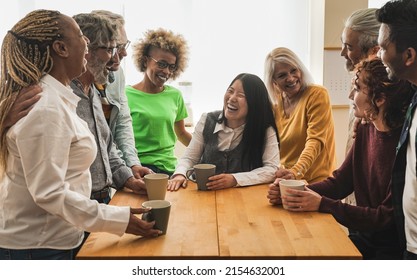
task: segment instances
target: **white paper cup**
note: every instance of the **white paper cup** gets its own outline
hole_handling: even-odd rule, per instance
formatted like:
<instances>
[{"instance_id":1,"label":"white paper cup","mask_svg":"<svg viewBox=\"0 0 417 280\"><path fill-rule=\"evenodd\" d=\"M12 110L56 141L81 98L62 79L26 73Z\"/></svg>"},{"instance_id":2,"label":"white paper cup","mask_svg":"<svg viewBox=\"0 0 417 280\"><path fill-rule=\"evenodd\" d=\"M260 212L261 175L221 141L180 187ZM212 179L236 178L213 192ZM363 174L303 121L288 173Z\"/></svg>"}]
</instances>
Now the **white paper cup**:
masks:
<instances>
[{"instance_id":1,"label":"white paper cup","mask_svg":"<svg viewBox=\"0 0 417 280\"><path fill-rule=\"evenodd\" d=\"M292 194L290 194L286 192L287 189L304 190L305 184L305 182L301 180L282 180L278 182L280 183L279 184L281 196L283 195L290 196L295 196ZM284 209L292 208L283 204Z\"/></svg>"}]
</instances>

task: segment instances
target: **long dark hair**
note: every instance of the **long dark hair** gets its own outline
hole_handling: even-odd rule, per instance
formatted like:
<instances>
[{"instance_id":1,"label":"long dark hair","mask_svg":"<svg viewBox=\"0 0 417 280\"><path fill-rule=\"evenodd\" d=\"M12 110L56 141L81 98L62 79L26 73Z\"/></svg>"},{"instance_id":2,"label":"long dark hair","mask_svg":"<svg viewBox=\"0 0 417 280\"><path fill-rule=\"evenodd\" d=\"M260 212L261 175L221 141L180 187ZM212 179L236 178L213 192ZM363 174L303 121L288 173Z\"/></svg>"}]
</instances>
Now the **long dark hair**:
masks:
<instances>
[{"instance_id":1,"label":"long dark hair","mask_svg":"<svg viewBox=\"0 0 417 280\"><path fill-rule=\"evenodd\" d=\"M229 87L237 80L241 80L248 105L248 113L246 117L246 123L242 138L243 150L243 158L247 158L251 169L254 169L263 166L262 158L266 142L266 132L269 127L272 127L275 131L278 139L278 134L273 113L271 104L268 97L268 92L264 83L258 76L247 73L241 73L234 78L230 84ZM225 118L224 108L223 111L223 117L219 119L219 123L228 122Z\"/></svg>"},{"instance_id":2,"label":"long dark hair","mask_svg":"<svg viewBox=\"0 0 417 280\"><path fill-rule=\"evenodd\" d=\"M356 85L360 73L364 72L364 82L368 90L368 94L373 113L378 114L379 110L375 102L380 98L384 98L386 106L383 118L390 131L403 125L405 117L405 113L413 95L414 91L410 83L404 80L399 80L393 81L389 79L386 69L380 58L374 58L372 59L363 61L358 67L356 75Z\"/></svg>"}]
</instances>

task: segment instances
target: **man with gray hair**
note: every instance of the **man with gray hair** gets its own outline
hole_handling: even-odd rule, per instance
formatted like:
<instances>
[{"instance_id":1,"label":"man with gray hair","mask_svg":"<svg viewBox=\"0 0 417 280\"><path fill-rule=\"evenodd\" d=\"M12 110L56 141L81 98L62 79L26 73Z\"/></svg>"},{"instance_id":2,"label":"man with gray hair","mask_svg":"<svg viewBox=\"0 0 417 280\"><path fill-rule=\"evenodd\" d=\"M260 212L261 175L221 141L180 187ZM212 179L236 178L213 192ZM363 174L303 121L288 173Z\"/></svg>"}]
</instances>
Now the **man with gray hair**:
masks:
<instances>
[{"instance_id":1,"label":"man with gray hair","mask_svg":"<svg viewBox=\"0 0 417 280\"><path fill-rule=\"evenodd\" d=\"M345 57L346 61L346 71L353 71L358 63L362 60L372 56L376 56L379 49L377 40L379 29L381 24L377 21L375 14L376 10L375 8L369 8L365 9L361 9L353 12L345 22L344 29L341 36L342 46L341 56Z\"/></svg>"},{"instance_id":2,"label":"man with gray hair","mask_svg":"<svg viewBox=\"0 0 417 280\"><path fill-rule=\"evenodd\" d=\"M136 192L146 192L143 181L134 177L132 171L120 157L117 151L108 125L104 115L101 100L103 98L102 94L95 86L95 84L104 84L108 83L109 70L107 68L107 64L113 56L117 56L117 27L105 18L92 14L78 14L73 17L80 27L81 31L90 41L88 45L89 52L86 56L87 63L86 67L87 71L71 83L71 87L76 95L81 98L77 106L77 113L88 125L96 140L98 149L97 156L90 169L92 175L93 189L91 198L107 204L110 200L110 187L118 189L126 187Z\"/></svg>"},{"instance_id":3,"label":"man with gray hair","mask_svg":"<svg viewBox=\"0 0 417 280\"><path fill-rule=\"evenodd\" d=\"M351 72L355 70L355 66L364 59L371 57L376 56L379 49L377 38L378 40L379 29L381 24L377 21L375 13L377 9L373 8L367 8L354 11L345 22L343 31L341 36L342 46L341 56L345 57L346 61L345 67L347 71ZM348 137L346 147L346 155L350 150L354 141L354 127L355 119L352 103L349 112L349 116ZM352 194L346 198L346 203L356 205L354 194ZM349 94L349 99L353 100L354 91L352 82L352 89Z\"/></svg>"},{"instance_id":4,"label":"man with gray hair","mask_svg":"<svg viewBox=\"0 0 417 280\"><path fill-rule=\"evenodd\" d=\"M132 170L135 178L141 178L148 174L153 172L150 169L142 166L135 146L135 141L133 133L132 121L125 91L125 78L121 63L122 59L127 56L127 49L130 44L125 31L125 20L121 15L105 10L92 10L92 14L104 17L117 27L118 35L116 42L117 52L110 60L107 64L107 68L109 71L109 83L105 84L96 84L96 87L99 87L106 99L102 101L102 105L105 116L112 133L113 138L120 156Z\"/></svg>"}]
</instances>

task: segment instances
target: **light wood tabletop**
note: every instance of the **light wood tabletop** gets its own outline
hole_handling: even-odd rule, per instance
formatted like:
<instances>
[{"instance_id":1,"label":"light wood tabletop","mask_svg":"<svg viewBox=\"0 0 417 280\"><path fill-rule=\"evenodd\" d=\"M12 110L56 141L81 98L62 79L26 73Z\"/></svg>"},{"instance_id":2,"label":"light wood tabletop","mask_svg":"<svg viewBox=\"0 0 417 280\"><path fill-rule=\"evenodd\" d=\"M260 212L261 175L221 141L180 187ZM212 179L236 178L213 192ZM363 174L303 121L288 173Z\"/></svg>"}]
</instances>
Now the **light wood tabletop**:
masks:
<instances>
[{"instance_id":1,"label":"light wood tabletop","mask_svg":"<svg viewBox=\"0 0 417 280\"><path fill-rule=\"evenodd\" d=\"M132 259L146 259L157 258L162 259L189 258L210 259L218 256L217 222L216 219L215 192L204 192L198 191L194 188L190 187L176 192L167 192L165 199L171 202L171 208L169 221L167 230L167 234L154 238L145 238L129 234L125 234L121 237L113 234L105 233L91 233L77 255L77 259L121 259L125 258ZM147 195L138 195L125 191L117 191L110 202L111 205L128 205L132 207L140 207L142 203L147 200Z\"/></svg>"},{"instance_id":2,"label":"light wood tabletop","mask_svg":"<svg viewBox=\"0 0 417 280\"><path fill-rule=\"evenodd\" d=\"M261 185L252 187L229 189L216 192L217 218L219 233L219 239L220 257L227 258L246 258L301 259L360 259L363 257L347 236L341 227L330 214L311 212L292 212L284 210L282 206L274 206L268 203L267 198L268 185Z\"/></svg>"},{"instance_id":3,"label":"light wood tabletop","mask_svg":"<svg viewBox=\"0 0 417 280\"><path fill-rule=\"evenodd\" d=\"M173 192L167 192L166 198L172 205L167 234L154 238L144 238L128 234L121 237L106 233L91 233L77 255L77 259L232 259L362 259L361 255L340 226L330 214L308 212L302 213L292 213L279 206L271 206L266 198L268 186L262 185L213 191L197 191L194 183L190 182L188 188ZM124 191L117 191L111 201L111 205L128 205L134 207L139 207L143 201L148 200L146 195L137 195Z\"/></svg>"}]
</instances>

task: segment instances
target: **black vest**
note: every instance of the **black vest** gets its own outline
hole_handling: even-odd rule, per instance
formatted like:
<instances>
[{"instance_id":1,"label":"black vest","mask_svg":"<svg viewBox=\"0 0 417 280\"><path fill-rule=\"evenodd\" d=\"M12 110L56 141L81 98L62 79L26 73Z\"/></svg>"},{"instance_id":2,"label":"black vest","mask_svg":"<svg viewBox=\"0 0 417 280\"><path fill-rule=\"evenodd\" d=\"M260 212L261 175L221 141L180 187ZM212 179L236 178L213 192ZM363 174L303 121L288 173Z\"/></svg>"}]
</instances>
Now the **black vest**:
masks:
<instances>
[{"instance_id":1,"label":"black vest","mask_svg":"<svg viewBox=\"0 0 417 280\"><path fill-rule=\"evenodd\" d=\"M219 151L218 146L218 135L213 133L214 130L221 111L216 111L207 114L207 118L203 132L204 142L205 143L201 161L201 163L208 163L216 165L216 174L227 173L231 173L246 172L251 170L247 157L243 158L243 143L241 142L232 150Z\"/></svg>"}]
</instances>

